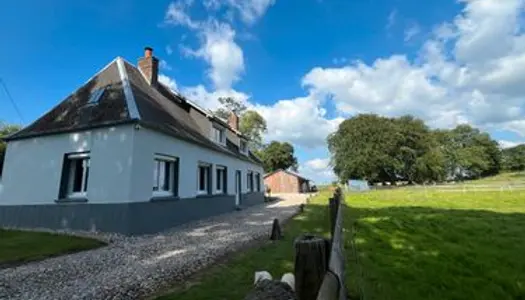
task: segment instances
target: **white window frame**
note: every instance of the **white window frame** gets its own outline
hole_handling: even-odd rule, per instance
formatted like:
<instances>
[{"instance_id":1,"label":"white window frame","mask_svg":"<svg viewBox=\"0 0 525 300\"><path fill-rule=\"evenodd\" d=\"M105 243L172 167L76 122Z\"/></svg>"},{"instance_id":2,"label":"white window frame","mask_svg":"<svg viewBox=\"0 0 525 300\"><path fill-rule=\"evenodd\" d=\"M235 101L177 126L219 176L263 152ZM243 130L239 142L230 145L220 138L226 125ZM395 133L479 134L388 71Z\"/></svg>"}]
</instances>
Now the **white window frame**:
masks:
<instances>
[{"instance_id":1,"label":"white window frame","mask_svg":"<svg viewBox=\"0 0 525 300\"><path fill-rule=\"evenodd\" d=\"M210 187L211 182L210 177L212 177L211 173L212 171L212 165L208 163L201 162L198 164L197 171L197 194L200 195L206 195L210 193L212 187ZM205 189L203 190L200 189L200 173L201 167L206 167L208 171L208 174L204 177L205 183Z\"/></svg>"},{"instance_id":2,"label":"white window frame","mask_svg":"<svg viewBox=\"0 0 525 300\"><path fill-rule=\"evenodd\" d=\"M69 198L83 198L87 197L88 178L89 174L90 161L90 157L89 153L74 153L67 155L69 165L67 182L67 186L66 197ZM74 192L73 189L75 174L76 170L73 171L72 169L74 165L72 162L76 160L82 160L82 175L80 192Z\"/></svg>"},{"instance_id":3,"label":"white window frame","mask_svg":"<svg viewBox=\"0 0 525 300\"><path fill-rule=\"evenodd\" d=\"M239 149L242 154L247 155L248 153L248 142L244 140L241 139L239 145ZM244 143L245 145L244 150L242 146L242 145Z\"/></svg>"},{"instance_id":4,"label":"white window frame","mask_svg":"<svg viewBox=\"0 0 525 300\"><path fill-rule=\"evenodd\" d=\"M152 195L155 197L164 197L175 196L175 178L177 170L176 169L177 158L175 157L164 155L158 154L154 154L154 168L153 172L154 176L154 181L152 189L154 189L156 183L159 189L159 190L152 190ZM161 173L158 172L158 170L162 170L162 168L156 169L157 165L158 167L157 162L166 163L172 164L169 169L171 173L169 176L169 180L168 184L169 184L168 190L160 190L161 181Z\"/></svg>"},{"instance_id":5,"label":"white window frame","mask_svg":"<svg viewBox=\"0 0 525 300\"><path fill-rule=\"evenodd\" d=\"M223 194L227 193L225 188L227 185L227 176L226 171L227 173L227 168L224 166L216 166L216 170L215 173L216 177L215 186L215 190L216 194ZM219 173L223 176L218 176L219 172L217 171L222 171ZM221 188L217 189L217 185L221 186L219 187Z\"/></svg>"},{"instance_id":6,"label":"white window frame","mask_svg":"<svg viewBox=\"0 0 525 300\"><path fill-rule=\"evenodd\" d=\"M226 146L226 132L225 128L215 124L213 124L212 127L212 138L214 142L221 145ZM219 132L219 137L217 140L217 136L216 133Z\"/></svg>"}]
</instances>

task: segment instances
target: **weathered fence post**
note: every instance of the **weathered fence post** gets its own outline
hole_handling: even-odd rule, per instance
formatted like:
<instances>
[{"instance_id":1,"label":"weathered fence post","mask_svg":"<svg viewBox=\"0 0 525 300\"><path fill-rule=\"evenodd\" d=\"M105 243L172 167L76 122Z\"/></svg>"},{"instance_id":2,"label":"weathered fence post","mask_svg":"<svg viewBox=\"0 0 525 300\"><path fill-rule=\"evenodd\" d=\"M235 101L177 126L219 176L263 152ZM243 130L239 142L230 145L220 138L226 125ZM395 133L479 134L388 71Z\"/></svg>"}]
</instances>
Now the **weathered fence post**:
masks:
<instances>
[{"instance_id":1,"label":"weathered fence post","mask_svg":"<svg viewBox=\"0 0 525 300\"><path fill-rule=\"evenodd\" d=\"M276 217L273 222L273 224L270 239L273 240L280 240L282 237L282 233L279 221Z\"/></svg>"},{"instance_id":2,"label":"weathered fence post","mask_svg":"<svg viewBox=\"0 0 525 300\"><path fill-rule=\"evenodd\" d=\"M338 210L337 197L332 197L330 198L329 199L329 211L330 217L329 215L330 221L330 229L331 237L333 237L336 224L337 214Z\"/></svg>"},{"instance_id":3,"label":"weathered fence post","mask_svg":"<svg viewBox=\"0 0 525 300\"><path fill-rule=\"evenodd\" d=\"M328 269L328 262L330 250L329 241L321 237L317 237L312 235L304 235L299 237L295 241L295 288L296 294L299 300L315 300L323 280L324 276Z\"/></svg>"}]
</instances>

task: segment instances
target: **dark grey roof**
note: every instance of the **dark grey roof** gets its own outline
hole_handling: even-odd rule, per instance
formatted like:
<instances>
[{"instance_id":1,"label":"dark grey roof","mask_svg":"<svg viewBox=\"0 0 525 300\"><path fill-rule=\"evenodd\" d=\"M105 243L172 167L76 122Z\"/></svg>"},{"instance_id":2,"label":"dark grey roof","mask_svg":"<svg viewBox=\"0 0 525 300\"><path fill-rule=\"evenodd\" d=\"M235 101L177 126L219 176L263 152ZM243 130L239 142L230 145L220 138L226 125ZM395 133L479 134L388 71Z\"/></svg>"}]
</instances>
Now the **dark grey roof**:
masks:
<instances>
[{"instance_id":1,"label":"dark grey roof","mask_svg":"<svg viewBox=\"0 0 525 300\"><path fill-rule=\"evenodd\" d=\"M200 128L189 112L194 107L184 99L160 83L153 87L145 79L137 68L118 57L75 92L50 111L27 127L7 138L6 140L13 140L49 134L59 133L126 123L136 122L144 126L187 141L252 162L260 164L260 160L253 155L246 156L240 153L238 147L228 140L225 147L212 142ZM88 104L92 95L101 89L105 89L97 104Z\"/></svg>"}]
</instances>

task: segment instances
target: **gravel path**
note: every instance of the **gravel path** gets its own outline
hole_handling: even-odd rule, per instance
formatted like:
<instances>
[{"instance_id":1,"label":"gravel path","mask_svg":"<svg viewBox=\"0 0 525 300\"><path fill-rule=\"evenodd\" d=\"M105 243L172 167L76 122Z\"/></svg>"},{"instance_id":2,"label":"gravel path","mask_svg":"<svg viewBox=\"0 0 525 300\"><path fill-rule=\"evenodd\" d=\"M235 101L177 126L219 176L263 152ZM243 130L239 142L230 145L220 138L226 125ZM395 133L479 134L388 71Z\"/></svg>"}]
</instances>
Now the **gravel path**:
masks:
<instances>
[{"instance_id":1,"label":"gravel path","mask_svg":"<svg viewBox=\"0 0 525 300\"><path fill-rule=\"evenodd\" d=\"M148 295L170 283L187 278L191 274L211 264L221 256L241 248L249 242L269 235L273 219L286 220L296 213L299 204L304 202L305 198L294 196L279 202L258 206L178 227L161 234L137 237L118 238L107 247L49 259L15 268L0 270L0 299L134 299Z\"/></svg>"}]
</instances>

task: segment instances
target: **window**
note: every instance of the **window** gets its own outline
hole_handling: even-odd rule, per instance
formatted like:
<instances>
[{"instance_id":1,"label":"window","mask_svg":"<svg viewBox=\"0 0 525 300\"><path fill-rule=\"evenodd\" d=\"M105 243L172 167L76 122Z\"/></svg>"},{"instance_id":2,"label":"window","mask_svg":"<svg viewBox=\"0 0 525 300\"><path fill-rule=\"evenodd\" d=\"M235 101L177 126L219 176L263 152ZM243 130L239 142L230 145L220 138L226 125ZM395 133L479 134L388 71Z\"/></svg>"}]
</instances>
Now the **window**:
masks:
<instances>
[{"instance_id":1,"label":"window","mask_svg":"<svg viewBox=\"0 0 525 300\"><path fill-rule=\"evenodd\" d=\"M247 188L249 192L253 192L254 191L253 176L253 172L249 171L247 174Z\"/></svg>"},{"instance_id":2,"label":"window","mask_svg":"<svg viewBox=\"0 0 525 300\"><path fill-rule=\"evenodd\" d=\"M211 165L209 164L200 164L198 168L198 194L211 194Z\"/></svg>"},{"instance_id":3,"label":"window","mask_svg":"<svg viewBox=\"0 0 525 300\"><path fill-rule=\"evenodd\" d=\"M216 169L216 192L219 193L225 194L227 191L227 171L226 167L222 166L217 166Z\"/></svg>"},{"instance_id":4,"label":"window","mask_svg":"<svg viewBox=\"0 0 525 300\"><path fill-rule=\"evenodd\" d=\"M99 88L95 90L90 94L90 97L87 103L88 105L91 104L91 105L98 104L99 101L105 90L105 88Z\"/></svg>"},{"instance_id":5,"label":"window","mask_svg":"<svg viewBox=\"0 0 525 300\"><path fill-rule=\"evenodd\" d=\"M161 155L156 155L154 160L153 169L153 196L177 196L178 180L177 176L178 168L177 159L173 157Z\"/></svg>"},{"instance_id":6,"label":"window","mask_svg":"<svg viewBox=\"0 0 525 300\"><path fill-rule=\"evenodd\" d=\"M255 178L257 190L255 191L260 192L261 190L261 180L259 172L258 174L257 172Z\"/></svg>"},{"instance_id":7,"label":"window","mask_svg":"<svg viewBox=\"0 0 525 300\"><path fill-rule=\"evenodd\" d=\"M247 142L243 140L241 140L240 143L240 152L246 154L248 153L248 149Z\"/></svg>"},{"instance_id":8,"label":"window","mask_svg":"<svg viewBox=\"0 0 525 300\"><path fill-rule=\"evenodd\" d=\"M60 198L85 198L87 195L87 190L89 179L89 174L90 160L89 153L74 153L72 154L66 154L63 168L61 189L60 194Z\"/></svg>"},{"instance_id":9,"label":"window","mask_svg":"<svg viewBox=\"0 0 525 300\"><path fill-rule=\"evenodd\" d=\"M225 134L225 130L216 126L213 126L212 133L212 137L215 142L220 144L225 145L226 143Z\"/></svg>"}]
</instances>

